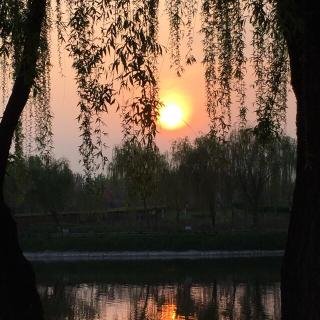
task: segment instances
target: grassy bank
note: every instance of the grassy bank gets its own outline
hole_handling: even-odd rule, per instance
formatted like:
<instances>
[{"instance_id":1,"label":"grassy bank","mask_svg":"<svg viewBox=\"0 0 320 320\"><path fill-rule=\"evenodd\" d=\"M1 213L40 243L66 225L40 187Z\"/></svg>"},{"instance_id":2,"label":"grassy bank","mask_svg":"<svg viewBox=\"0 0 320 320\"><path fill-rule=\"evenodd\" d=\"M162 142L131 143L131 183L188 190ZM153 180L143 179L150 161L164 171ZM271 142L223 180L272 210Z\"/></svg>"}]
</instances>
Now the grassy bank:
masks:
<instances>
[{"instance_id":1,"label":"grassy bank","mask_svg":"<svg viewBox=\"0 0 320 320\"><path fill-rule=\"evenodd\" d=\"M109 283L126 284L148 283L149 285L161 283L183 283L187 279L191 277L195 283L212 283L212 280L230 280L231 276L234 281L239 282L254 281L258 278L261 281L279 281L281 262L280 258L253 258L249 259L207 260L161 261L162 260L153 261L81 261L81 263L63 262L53 262L47 263L35 262L33 263L37 276L37 282L55 285L58 278L70 285L78 284L79 282L86 283L100 282Z\"/></svg>"},{"instance_id":2,"label":"grassy bank","mask_svg":"<svg viewBox=\"0 0 320 320\"><path fill-rule=\"evenodd\" d=\"M112 233L113 232L105 233L92 231L85 233L72 233L64 234L52 233L38 230L38 233L25 233L21 235L20 242L23 250L32 252L48 250L59 251L73 250L78 251L129 251L158 250L170 250L174 251L187 250L280 250L284 249L286 237L286 233L279 231L247 231L207 233L186 232L166 233L130 233L126 232Z\"/></svg>"}]
</instances>

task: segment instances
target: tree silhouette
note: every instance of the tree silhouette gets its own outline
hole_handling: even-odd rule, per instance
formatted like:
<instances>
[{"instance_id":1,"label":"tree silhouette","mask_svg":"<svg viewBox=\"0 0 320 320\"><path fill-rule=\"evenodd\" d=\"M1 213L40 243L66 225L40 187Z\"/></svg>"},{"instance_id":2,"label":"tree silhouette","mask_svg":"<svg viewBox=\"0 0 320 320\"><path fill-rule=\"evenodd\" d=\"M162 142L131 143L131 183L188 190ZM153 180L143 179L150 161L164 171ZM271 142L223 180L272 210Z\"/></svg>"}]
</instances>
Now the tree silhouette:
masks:
<instances>
[{"instance_id":1,"label":"tree silhouette","mask_svg":"<svg viewBox=\"0 0 320 320\"><path fill-rule=\"evenodd\" d=\"M22 52L18 52L21 57L19 57L20 63L19 68L17 68L14 85L0 124L0 185L1 189L0 196L1 228L1 257L4 262L1 266L1 318L6 319L22 318L29 319L42 319L42 309L37 291L36 291L33 271L30 264L24 257L18 244L17 231L16 226L9 209L4 202L3 195L3 187L5 174L11 143L13 137L14 131L18 125L20 116L22 111L25 106L35 78L38 55L38 49L40 42L41 29L45 13L46 1L29 1L27 5L27 13L25 27L29 30L24 35ZM1 49L5 50L3 43L6 33L10 34L11 30L6 28L8 27L6 19L3 19L6 8L9 4L5 2L1 4L1 23L0 27L2 44Z\"/></svg>"},{"instance_id":2,"label":"tree silhouette","mask_svg":"<svg viewBox=\"0 0 320 320\"><path fill-rule=\"evenodd\" d=\"M15 211L30 212L38 212L63 211L71 197L74 186L74 177L68 163L65 159L49 159L45 162L41 160L38 156L32 156L14 162L10 164L7 173L5 189L6 200Z\"/></svg>"},{"instance_id":3,"label":"tree silhouette","mask_svg":"<svg viewBox=\"0 0 320 320\"><path fill-rule=\"evenodd\" d=\"M150 143L155 133L155 123L158 103L155 70L156 57L162 50L156 41L157 27L157 1L146 2L142 1L125 2L83 1L65 2L70 11L67 49L73 58L73 66L75 70L79 96L79 125L82 132L82 143L80 147L84 166L88 174L94 169L93 157L98 156L103 158L103 126L100 113L107 110L108 106L115 104L115 95L133 86L135 90L131 101L121 107L126 135L137 134L137 130ZM9 82L8 75L12 74L13 86L0 123L0 188L1 234L1 257L4 262L1 266L1 284L3 288L1 296L1 319L42 319L41 305L35 286L32 268L23 256L18 242L16 226L9 209L4 201L3 194L4 180L12 141L15 136L15 154L21 154L23 139L23 115L30 93L31 104L36 126L36 145L42 157L47 159L50 155L51 129L51 115L49 107L50 91L50 60L48 35L50 34L52 12L51 1L39 0L0 1L0 54L3 70L3 88L6 93ZM59 37L63 41L65 24L62 18L61 1L56 1L55 20ZM96 35L94 26L101 23L100 34ZM115 57L108 61L108 57Z\"/></svg>"},{"instance_id":4,"label":"tree silhouette","mask_svg":"<svg viewBox=\"0 0 320 320\"><path fill-rule=\"evenodd\" d=\"M254 131L258 138L264 139L279 133L286 109L287 76L290 72L291 84L297 100L297 157L296 180L287 242L282 272L282 319L320 319L319 294L320 290L318 279L320 244L318 233L320 222L319 218L320 172L320 146L317 137L317 127L320 119L318 90L319 82L316 77L320 70L319 53L317 42L317 23L319 12L314 1L307 3L301 0L280 0L226 1L202 1L202 24L205 73L207 97L207 107L212 126L213 133L225 136L231 124L232 87L234 87L239 99L239 114L241 123L245 123L247 111L244 98L245 53L243 36L246 24L249 19L253 27L252 43L253 47L252 59L255 75L257 125ZM179 44L182 36L182 25L188 25L189 16L195 14L190 8L195 1L187 0L169 1L169 12L171 19L171 30L170 35L178 74L181 70L179 60L181 56ZM187 62L193 61L189 54Z\"/></svg>"},{"instance_id":5,"label":"tree silhouette","mask_svg":"<svg viewBox=\"0 0 320 320\"><path fill-rule=\"evenodd\" d=\"M232 145L233 151L235 155L234 168L238 182L241 187L241 191L248 205L248 209L252 216L253 225L257 228L259 221L259 207L262 201L262 197L266 190L268 183L271 178L272 174L271 170L274 163L279 160L273 157L274 152L273 148L276 144L275 142L259 143L250 130L239 131L237 136L232 137L234 143Z\"/></svg>"},{"instance_id":6,"label":"tree silhouette","mask_svg":"<svg viewBox=\"0 0 320 320\"><path fill-rule=\"evenodd\" d=\"M172 155L173 161L175 166L172 168L171 175L176 170L181 176L174 175L175 181L170 185L175 186L179 191L178 185L182 186L181 190L182 198L185 202L191 198L191 194L199 198L199 202L209 209L210 216L213 230L216 226L216 216L219 188L223 179L224 179L227 162L224 158L224 146L216 138L209 135L205 135L195 138L194 145L190 144L187 139L173 142ZM179 198L179 194L175 194L175 197Z\"/></svg>"},{"instance_id":7,"label":"tree silhouette","mask_svg":"<svg viewBox=\"0 0 320 320\"><path fill-rule=\"evenodd\" d=\"M128 199L136 203L142 202L144 213L147 213L148 202L156 190L159 184L159 181L166 167L166 164L157 147L153 145L145 146L138 142L134 141L127 141L119 147L115 147L113 157L109 167L112 176L117 179L123 179L125 183L128 194Z\"/></svg>"}]
</instances>

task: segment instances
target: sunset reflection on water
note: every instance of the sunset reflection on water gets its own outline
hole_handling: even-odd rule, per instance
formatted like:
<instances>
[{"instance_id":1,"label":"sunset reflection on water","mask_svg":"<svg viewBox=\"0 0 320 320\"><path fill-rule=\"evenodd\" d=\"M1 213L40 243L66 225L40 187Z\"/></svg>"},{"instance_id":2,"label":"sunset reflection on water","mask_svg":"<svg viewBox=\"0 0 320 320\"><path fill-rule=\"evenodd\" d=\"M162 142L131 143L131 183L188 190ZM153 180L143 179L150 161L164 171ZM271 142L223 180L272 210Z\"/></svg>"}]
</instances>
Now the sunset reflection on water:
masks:
<instances>
[{"instance_id":1,"label":"sunset reflection on water","mask_svg":"<svg viewBox=\"0 0 320 320\"><path fill-rule=\"evenodd\" d=\"M223 283L201 284L186 286L182 284L177 284L173 286L161 285L143 285L139 286L110 284L93 285L83 284L76 286L70 286L40 287L40 291L46 305L51 305L50 310L54 309L58 314L60 306L61 314L49 315L50 319L96 320L94 319L109 320L113 319L122 320L140 320L144 319L155 320L186 320L217 319L221 320L234 319L280 319L280 292L279 283L265 285L227 282ZM53 307L55 303L57 307Z\"/></svg>"},{"instance_id":2,"label":"sunset reflection on water","mask_svg":"<svg viewBox=\"0 0 320 320\"><path fill-rule=\"evenodd\" d=\"M117 273L113 271L113 278L109 279L111 271L106 267L107 278L102 277L99 273L94 273L94 266L90 278L85 274L78 274L76 280L72 274L67 273L62 277L53 277L49 280L40 282L39 289L43 301L47 319L63 320L174 320L280 320L280 286L278 277L258 269L232 274L227 270L220 270L218 274L213 270L204 276L196 268L191 271L180 269L185 273L179 276L180 268L174 272L175 280L171 272L166 282L165 279L166 274L161 274L161 279L150 278L141 270L136 275L129 265L127 277L131 280L126 283L123 274L116 277ZM157 274L153 268L149 273L155 277L160 274L161 270Z\"/></svg>"}]
</instances>

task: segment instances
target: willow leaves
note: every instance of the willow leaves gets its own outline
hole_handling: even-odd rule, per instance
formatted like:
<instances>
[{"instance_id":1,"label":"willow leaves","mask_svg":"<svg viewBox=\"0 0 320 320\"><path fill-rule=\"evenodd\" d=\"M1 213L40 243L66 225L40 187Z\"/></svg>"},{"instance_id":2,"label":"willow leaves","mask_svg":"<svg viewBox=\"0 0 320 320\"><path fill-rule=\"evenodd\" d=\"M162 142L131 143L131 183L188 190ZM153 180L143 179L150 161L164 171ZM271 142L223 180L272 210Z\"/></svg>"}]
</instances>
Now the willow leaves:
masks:
<instances>
[{"instance_id":1,"label":"willow leaves","mask_svg":"<svg viewBox=\"0 0 320 320\"><path fill-rule=\"evenodd\" d=\"M232 125L231 108L234 104L238 104L238 122L242 128L246 126L248 109L246 98L247 86L245 82L246 78L252 76L247 74L248 69L254 71L253 84L256 95L254 110L257 116L257 125L254 131L262 138L278 135L282 130L282 125L285 121L285 116L287 97L288 73L288 56L286 46L279 23L276 0L205 0L201 1L183 0L167 0L170 26L171 42L170 50L173 62L179 72L183 70L181 55L181 38L184 33L184 29L188 30L190 25L186 21L193 17L197 7L201 4L201 31L203 39L203 57L202 61L205 69L206 99L206 105L211 125L211 131L215 136L226 137ZM194 6L193 10L185 10L190 4ZM251 40L252 47L248 45Z\"/></svg>"}]
</instances>

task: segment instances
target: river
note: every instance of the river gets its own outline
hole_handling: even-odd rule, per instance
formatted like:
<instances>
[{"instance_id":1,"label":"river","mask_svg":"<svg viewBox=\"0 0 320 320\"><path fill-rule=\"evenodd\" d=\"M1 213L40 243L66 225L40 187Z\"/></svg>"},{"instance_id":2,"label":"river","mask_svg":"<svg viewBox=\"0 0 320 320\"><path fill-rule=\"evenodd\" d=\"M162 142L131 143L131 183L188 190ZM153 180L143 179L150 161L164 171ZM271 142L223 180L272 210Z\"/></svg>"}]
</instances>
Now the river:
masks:
<instances>
[{"instance_id":1,"label":"river","mask_svg":"<svg viewBox=\"0 0 320 320\"><path fill-rule=\"evenodd\" d=\"M113 261L89 262L35 263L39 291L45 308L46 319L61 320L169 320L177 319L182 320L261 320L269 319L280 320L280 268L281 262L279 258L244 259L157 261L126 261L119 262Z\"/></svg>"}]
</instances>

